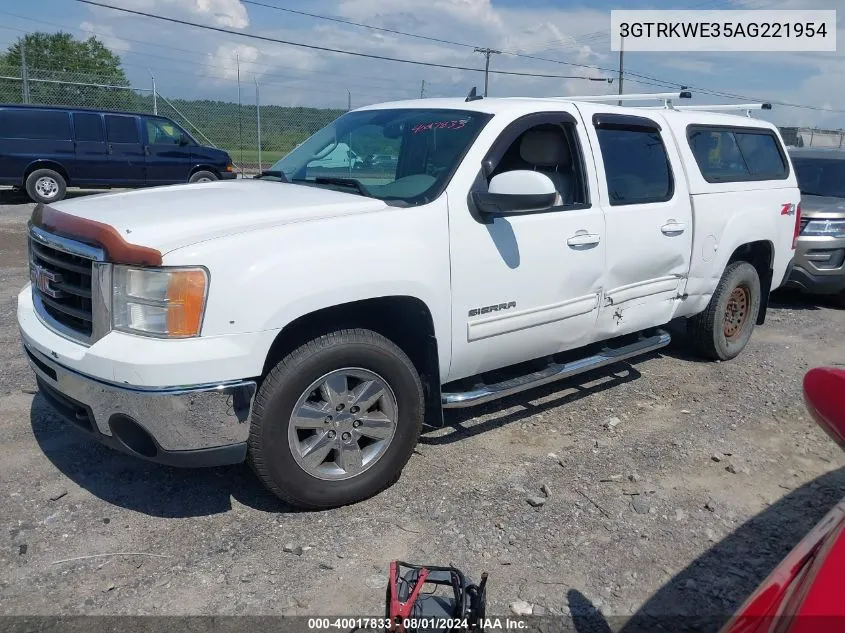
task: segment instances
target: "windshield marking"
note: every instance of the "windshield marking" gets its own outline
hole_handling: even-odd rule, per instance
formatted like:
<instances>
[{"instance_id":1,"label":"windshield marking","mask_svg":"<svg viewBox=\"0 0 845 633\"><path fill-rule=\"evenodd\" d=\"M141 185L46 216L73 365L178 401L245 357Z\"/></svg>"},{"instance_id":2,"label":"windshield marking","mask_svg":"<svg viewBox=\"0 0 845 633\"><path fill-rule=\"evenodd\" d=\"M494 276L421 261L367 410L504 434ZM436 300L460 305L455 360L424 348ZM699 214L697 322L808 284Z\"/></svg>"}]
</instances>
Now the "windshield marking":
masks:
<instances>
[{"instance_id":1,"label":"windshield marking","mask_svg":"<svg viewBox=\"0 0 845 633\"><path fill-rule=\"evenodd\" d=\"M429 130L435 129L456 130L462 129L466 124L468 120L464 119L462 120L442 121L419 124L412 128L412 132L415 134Z\"/></svg>"}]
</instances>

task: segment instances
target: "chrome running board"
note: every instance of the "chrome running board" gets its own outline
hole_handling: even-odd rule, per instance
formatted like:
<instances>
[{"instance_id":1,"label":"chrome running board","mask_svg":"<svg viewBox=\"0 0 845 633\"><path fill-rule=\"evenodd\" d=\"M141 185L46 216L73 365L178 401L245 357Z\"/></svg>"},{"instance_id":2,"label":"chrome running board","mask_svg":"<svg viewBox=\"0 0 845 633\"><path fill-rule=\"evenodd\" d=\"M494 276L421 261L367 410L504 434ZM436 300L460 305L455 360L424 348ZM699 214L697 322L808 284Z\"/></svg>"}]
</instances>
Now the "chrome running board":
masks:
<instances>
[{"instance_id":1,"label":"chrome running board","mask_svg":"<svg viewBox=\"0 0 845 633\"><path fill-rule=\"evenodd\" d=\"M618 362L665 347L671 342L670 333L658 329L654 335L641 337L636 342L617 348L605 348L595 355L563 363L551 363L544 369L497 383L482 385L470 391L460 392L443 392L441 398L443 408L464 408L478 405L551 383L556 381Z\"/></svg>"}]
</instances>

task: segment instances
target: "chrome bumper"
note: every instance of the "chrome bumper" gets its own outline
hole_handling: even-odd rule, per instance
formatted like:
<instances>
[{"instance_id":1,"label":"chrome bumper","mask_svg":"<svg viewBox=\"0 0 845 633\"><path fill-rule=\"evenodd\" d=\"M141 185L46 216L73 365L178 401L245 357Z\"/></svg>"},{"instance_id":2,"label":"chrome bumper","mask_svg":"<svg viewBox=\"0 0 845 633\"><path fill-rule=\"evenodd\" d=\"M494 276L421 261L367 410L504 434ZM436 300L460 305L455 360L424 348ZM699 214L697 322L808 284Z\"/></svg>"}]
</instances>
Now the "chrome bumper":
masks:
<instances>
[{"instance_id":1,"label":"chrome bumper","mask_svg":"<svg viewBox=\"0 0 845 633\"><path fill-rule=\"evenodd\" d=\"M60 415L101 442L119 450L153 461L179 466L200 466L238 463L245 459L252 404L257 388L256 382L248 380L218 385L183 386L164 389L148 389L118 385L80 374L57 363L24 343L28 361L37 377L40 392Z\"/></svg>"}]
</instances>

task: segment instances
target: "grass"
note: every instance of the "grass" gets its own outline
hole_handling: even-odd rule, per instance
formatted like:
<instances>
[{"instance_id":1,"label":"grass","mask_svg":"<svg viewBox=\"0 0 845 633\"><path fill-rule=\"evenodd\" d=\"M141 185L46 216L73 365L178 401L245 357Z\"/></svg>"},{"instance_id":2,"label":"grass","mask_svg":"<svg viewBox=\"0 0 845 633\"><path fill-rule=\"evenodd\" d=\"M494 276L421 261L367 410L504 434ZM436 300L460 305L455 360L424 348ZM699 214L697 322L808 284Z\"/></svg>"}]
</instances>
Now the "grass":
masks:
<instances>
[{"instance_id":1,"label":"grass","mask_svg":"<svg viewBox=\"0 0 845 633\"><path fill-rule=\"evenodd\" d=\"M229 154L236 165L243 163L246 165L258 165L258 149L225 149ZM266 169L287 153L280 151L261 151L261 159L262 167Z\"/></svg>"}]
</instances>

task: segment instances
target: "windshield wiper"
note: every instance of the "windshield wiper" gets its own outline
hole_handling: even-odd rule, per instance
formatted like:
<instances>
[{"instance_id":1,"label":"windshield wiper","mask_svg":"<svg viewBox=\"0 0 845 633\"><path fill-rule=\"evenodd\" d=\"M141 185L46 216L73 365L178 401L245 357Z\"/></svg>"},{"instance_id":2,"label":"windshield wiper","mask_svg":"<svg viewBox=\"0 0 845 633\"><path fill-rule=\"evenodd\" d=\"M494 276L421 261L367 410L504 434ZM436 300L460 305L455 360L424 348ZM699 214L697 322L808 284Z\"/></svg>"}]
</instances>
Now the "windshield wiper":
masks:
<instances>
[{"instance_id":1,"label":"windshield wiper","mask_svg":"<svg viewBox=\"0 0 845 633\"><path fill-rule=\"evenodd\" d=\"M275 177L279 178L283 182L289 182L286 176L283 171L269 170L265 170L253 177L257 179L264 177Z\"/></svg>"},{"instance_id":2,"label":"windshield wiper","mask_svg":"<svg viewBox=\"0 0 845 633\"><path fill-rule=\"evenodd\" d=\"M321 176L313 179L295 179L291 182L301 182L319 184L326 184L337 185L356 189L360 194L366 197L373 197L367 188L358 180L353 178L337 177L325 177Z\"/></svg>"}]
</instances>

